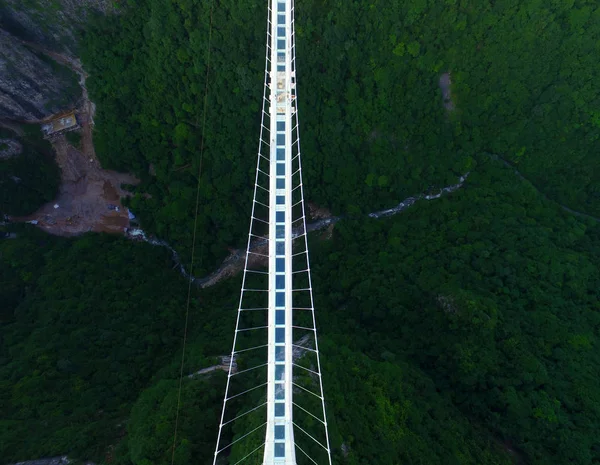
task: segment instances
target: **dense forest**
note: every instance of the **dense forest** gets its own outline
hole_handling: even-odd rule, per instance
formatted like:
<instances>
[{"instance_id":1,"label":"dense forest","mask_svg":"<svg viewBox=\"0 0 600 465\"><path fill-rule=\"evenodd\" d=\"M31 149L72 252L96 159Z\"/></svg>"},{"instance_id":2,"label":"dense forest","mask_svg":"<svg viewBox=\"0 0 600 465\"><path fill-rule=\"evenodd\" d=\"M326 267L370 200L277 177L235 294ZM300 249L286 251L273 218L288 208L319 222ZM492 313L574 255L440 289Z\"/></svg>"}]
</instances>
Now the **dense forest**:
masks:
<instances>
[{"instance_id":1,"label":"dense forest","mask_svg":"<svg viewBox=\"0 0 600 465\"><path fill-rule=\"evenodd\" d=\"M514 164L556 200L589 213L600 213L600 162L593 149L600 134L597 108L600 98L593 80L598 66L594 59L600 47L600 13L593 1L543 3L532 1L399 2L388 0L369 5L363 2L300 2L297 7L300 116L309 199L338 213L359 213L387 206L409 194L446 183L474 167L486 153L498 155ZM84 41L83 59L91 74L88 86L98 102L98 143L103 162L109 167L132 170L146 181L138 190L151 193L153 198L136 197L131 206L154 232L176 243L189 243L200 142L210 2L144 0L119 17L119 21L102 18L92 26ZM201 185L202 201L199 227L211 238L201 244L207 267L226 254L226 246L243 242L245 224L236 219L247 215L251 196L247 179L252 176L260 120L259 107L263 81L266 2L225 0L214 5L206 132ZM445 113L438 80L444 72L450 73L455 110Z\"/></svg>"},{"instance_id":2,"label":"dense forest","mask_svg":"<svg viewBox=\"0 0 600 465\"><path fill-rule=\"evenodd\" d=\"M59 182L59 169L54 161L51 147L49 143L41 137L41 132L36 127L29 127L20 135L8 129L0 128L0 139L8 140L18 143L22 151L17 155L0 161L0 219L6 215L21 216L33 213L37 208L50 201L56 196Z\"/></svg>"},{"instance_id":3,"label":"dense forest","mask_svg":"<svg viewBox=\"0 0 600 465\"><path fill-rule=\"evenodd\" d=\"M600 351L600 220L599 104L600 5L593 1L484 0L334 1L307 0L296 5L299 106L307 200L343 216L330 237L315 232L310 241L318 326L322 344L323 374L335 464L474 464L589 465L600 463ZM19 238L0 241L0 454L6 462L63 454L100 463L142 465L171 463L187 282L177 273L168 250L93 233L74 239L52 238L29 227L9 227ZM229 251L246 239L258 134L267 3L256 1L141 0L122 3L117 16L94 16L81 42L91 99L97 104L95 142L104 167L135 172L142 180L129 203L145 229L170 243L189 258L197 177L202 162L196 274L209 274ZM184 373L212 365L230 350L240 280L234 277L206 290L193 289ZM179 432L174 455L176 464L211 463L225 378L221 372L209 376L184 378ZM391 219L370 219L365 213L394 205L410 194L433 191L469 171L465 185L448 197L418 203ZM9 212L29 203L4 195L2 209ZM206 115L205 154L200 162L201 126ZM211 62L207 70L208 24L212 24ZM208 111L201 113L208 70ZM450 93L440 88L440 78L450 83ZM0 161L0 175L14 169ZM572 215L565 207L591 216Z\"/></svg>"}]
</instances>

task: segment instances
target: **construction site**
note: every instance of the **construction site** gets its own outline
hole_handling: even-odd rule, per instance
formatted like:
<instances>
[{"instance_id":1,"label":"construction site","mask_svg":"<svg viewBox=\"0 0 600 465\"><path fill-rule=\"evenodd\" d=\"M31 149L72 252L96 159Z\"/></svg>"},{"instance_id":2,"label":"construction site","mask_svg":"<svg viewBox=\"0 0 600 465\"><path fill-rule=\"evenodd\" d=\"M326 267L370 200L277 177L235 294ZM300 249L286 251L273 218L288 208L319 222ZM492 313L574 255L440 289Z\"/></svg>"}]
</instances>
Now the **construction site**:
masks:
<instances>
[{"instance_id":1,"label":"construction site","mask_svg":"<svg viewBox=\"0 0 600 465\"><path fill-rule=\"evenodd\" d=\"M52 234L64 236L72 236L91 231L123 234L130 226L130 220L134 217L122 204L120 199L130 194L121 187L125 184L134 185L140 181L132 175L103 169L95 154L92 135L95 106L89 99L85 83L86 75L78 60L68 59L53 53L52 57L65 64L79 74L82 91L82 99L77 108L66 111L40 122L40 129L45 137L52 144L56 157L56 161L61 170L61 181L57 197L34 213L25 217L11 218L12 222L29 222ZM80 133L80 143L74 144L69 142L66 133L76 131Z\"/></svg>"},{"instance_id":2,"label":"construction site","mask_svg":"<svg viewBox=\"0 0 600 465\"><path fill-rule=\"evenodd\" d=\"M127 209L121 204L120 199L128 194L120 185L125 184L137 184L137 179L130 175L102 169L92 150L88 150L92 145L84 143L85 133L82 137L82 149L77 149L68 143L64 134L53 137L52 144L56 153L56 160L61 170L61 182L57 198L27 217L13 218L12 221L27 221L52 234L67 236L75 235L91 231L100 232L123 233L130 225L130 215Z\"/></svg>"}]
</instances>

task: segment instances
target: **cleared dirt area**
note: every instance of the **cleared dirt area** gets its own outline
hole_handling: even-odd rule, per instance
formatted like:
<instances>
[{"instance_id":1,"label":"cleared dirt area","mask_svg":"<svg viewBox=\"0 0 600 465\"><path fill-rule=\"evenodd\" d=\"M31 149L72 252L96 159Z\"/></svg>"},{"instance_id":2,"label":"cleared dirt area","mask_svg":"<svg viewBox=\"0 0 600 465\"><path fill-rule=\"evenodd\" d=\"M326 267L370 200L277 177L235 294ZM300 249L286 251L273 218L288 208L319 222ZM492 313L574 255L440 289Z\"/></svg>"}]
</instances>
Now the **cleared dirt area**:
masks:
<instances>
[{"instance_id":1,"label":"cleared dirt area","mask_svg":"<svg viewBox=\"0 0 600 465\"><path fill-rule=\"evenodd\" d=\"M245 265L246 254L246 250L232 250L231 254L226 258L218 269L206 277L201 279L195 279L196 283L202 288L206 288L214 285L223 280L233 276L242 271ZM268 254L268 245L266 244L253 248L248 260L248 269L256 270L268 266L268 261L263 255Z\"/></svg>"},{"instance_id":2,"label":"cleared dirt area","mask_svg":"<svg viewBox=\"0 0 600 465\"><path fill-rule=\"evenodd\" d=\"M35 213L26 217L13 218L12 221L36 221L40 228L52 234L67 236L80 234L90 231L101 232L122 233L130 226L128 212L119 199L129 194L121 188L121 184L136 184L138 180L130 175L102 169L94 154L91 141L87 144L83 141L91 135L91 131L82 131L82 146L86 154L69 145L64 135L57 136L52 142L56 155L57 162L61 169L61 183L57 198L45 205Z\"/></svg>"},{"instance_id":3,"label":"cleared dirt area","mask_svg":"<svg viewBox=\"0 0 600 465\"><path fill-rule=\"evenodd\" d=\"M331 211L324 207L321 207L311 202L307 202L308 216L311 220L315 220L324 219L332 217Z\"/></svg>"},{"instance_id":4,"label":"cleared dirt area","mask_svg":"<svg viewBox=\"0 0 600 465\"><path fill-rule=\"evenodd\" d=\"M92 136L94 105L89 99L85 83L87 75L83 69L79 60L68 56L55 53L31 43L26 43L68 67L79 75L82 92L82 99L76 114L80 125L81 141L79 150L69 144L64 133L53 136L51 142L56 154L56 160L61 170L61 183L57 198L45 205L33 214L26 217L12 218L12 221L27 221L36 223L38 227L52 234L66 236L78 235L90 231L98 232L123 233L130 225L128 212L119 200L129 194L121 188L122 184L136 184L140 181L132 175L102 169L95 153Z\"/></svg>"}]
</instances>

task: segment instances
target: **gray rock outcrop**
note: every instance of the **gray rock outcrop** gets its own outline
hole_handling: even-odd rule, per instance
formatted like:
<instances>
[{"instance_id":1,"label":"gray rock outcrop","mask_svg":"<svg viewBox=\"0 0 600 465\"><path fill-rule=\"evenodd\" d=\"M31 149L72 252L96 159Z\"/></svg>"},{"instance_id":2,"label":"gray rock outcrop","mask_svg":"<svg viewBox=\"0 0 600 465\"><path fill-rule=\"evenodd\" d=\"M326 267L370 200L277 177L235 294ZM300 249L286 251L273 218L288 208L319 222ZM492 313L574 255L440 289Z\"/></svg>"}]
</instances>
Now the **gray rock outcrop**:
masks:
<instances>
[{"instance_id":1,"label":"gray rock outcrop","mask_svg":"<svg viewBox=\"0 0 600 465\"><path fill-rule=\"evenodd\" d=\"M91 13L113 11L112 0L38 0L34 1L12 0L1 0L0 5L0 28L8 32L17 38L28 42L32 42L55 52L64 53L74 58L77 54L77 41L78 33L85 28L85 25Z\"/></svg>"},{"instance_id":2,"label":"gray rock outcrop","mask_svg":"<svg viewBox=\"0 0 600 465\"><path fill-rule=\"evenodd\" d=\"M66 456L59 456L57 457L47 458L29 461L21 462L16 463L11 465L68 465L73 462ZM92 462L84 462L85 465L96 465Z\"/></svg>"},{"instance_id":3,"label":"gray rock outcrop","mask_svg":"<svg viewBox=\"0 0 600 465\"><path fill-rule=\"evenodd\" d=\"M5 31L0 30L0 118L5 119L32 122L43 119L62 110L74 105L79 96L77 76L66 68L57 64L26 46L13 36Z\"/></svg>"},{"instance_id":4,"label":"gray rock outcrop","mask_svg":"<svg viewBox=\"0 0 600 465\"><path fill-rule=\"evenodd\" d=\"M22 147L21 143L15 140L9 139L0 139L0 160L7 159L20 154L22 151Z\"/></svg>"},{"instance_id":5,"label":"gray rock outcrop","mask_svg":"<svg viewBox=\"0 0 600 465\"><path fill-rule=\"evenodd\" d=\"M0 119L28 122L36 122L58 112L73 108L81 95L77 76L69 69L53 60L42 52L46 50L73 58L77 56L79 33L83 30L90 15L93 11L104 12L112 9L110 0L37 0L33 2L25 2L21 0L2 0L0 7Z\"/></svg>"},{"instance_id":6,"label":"gray rock outcrop","mask_svg":"<svg viewBox=\"0 0 600 465\"><path fill-rule=\"evenodd\" d=\"M58 456L60 457L55 457L36 460L21 462L16 463L12 465L68 465L71 461L65 456Z\"/></svg>"}]
</instances>

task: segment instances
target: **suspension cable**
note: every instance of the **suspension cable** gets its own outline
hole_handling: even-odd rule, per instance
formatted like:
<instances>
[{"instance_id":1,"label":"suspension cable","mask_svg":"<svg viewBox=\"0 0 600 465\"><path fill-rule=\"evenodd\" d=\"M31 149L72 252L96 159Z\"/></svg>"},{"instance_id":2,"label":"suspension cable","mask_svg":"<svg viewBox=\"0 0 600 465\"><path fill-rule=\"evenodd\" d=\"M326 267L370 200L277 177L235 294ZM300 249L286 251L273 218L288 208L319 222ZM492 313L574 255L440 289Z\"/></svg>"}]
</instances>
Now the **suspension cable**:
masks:
<instances>
[{"instance_id":1,"label":"suspension cable","mask_svg":"<svg viewBox=\"0 0 600 465\"><path fill-rule=\"evenodd\" d=\"M182 353L181 358L179 382L177 400L173 440L171 459L171 465L174 465L181 403L185 357L185 350L186 348L192 285L194 281L193 273L194 271L194 261L196 244L199 209L200 193L203 159L205 144L206 116L208 104L209 80L211 49L212 31L214 0L212 0L210 6L206 64L205 87L203 107L203 115L198 176L197 184L193 234L187 297L184 328ZM202 248L200 251L200 265L202 262Z\"/></svg>"}]
</instances>

